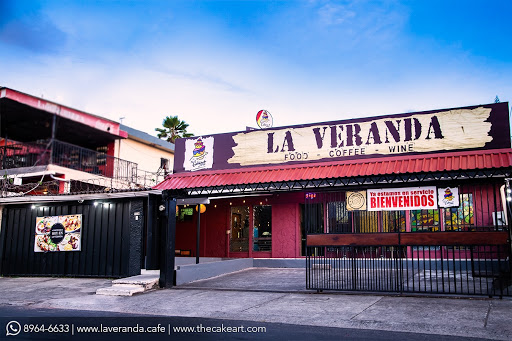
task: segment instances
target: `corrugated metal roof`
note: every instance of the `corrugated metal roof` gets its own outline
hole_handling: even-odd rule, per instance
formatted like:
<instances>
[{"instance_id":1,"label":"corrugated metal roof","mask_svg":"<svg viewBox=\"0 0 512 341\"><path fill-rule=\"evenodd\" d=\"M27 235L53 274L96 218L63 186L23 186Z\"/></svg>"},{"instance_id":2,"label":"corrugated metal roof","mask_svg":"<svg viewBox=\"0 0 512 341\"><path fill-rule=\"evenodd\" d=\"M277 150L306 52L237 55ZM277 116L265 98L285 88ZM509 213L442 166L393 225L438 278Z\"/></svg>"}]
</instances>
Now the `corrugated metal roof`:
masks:
<instances>
[{"instance_id":1,"label":"corrugated metal roof","mask_svg":"<svg viewBox=\"0 0 512 341\"><path fill-rule=\"evenodd\" d=\"M120 129L128 133L128 135L142 141L143 143L155 145L174 152L175 148L175 144L166 141L158 138L147 133L127 126L120 123Z\"/></svg>"},{"instance_id":2,"label":"corrugated metal roof","mask_svg":"<svg viewBox=\"0 0 512 341\"><path fill-rule=\"evenodd\" d=\"M201 171L172 174L165 180L153 188L162 190L169 189L180 189L263 183L289 181L344 178L373 175L381 175L405 173L427 173L445 171L450 172L454 171L486 169L512 167L512 149L501 149L497 150L472 151L438 154L390 157L356 160L302 164L291 164L274 166L242 168L216 171Z\"/></svg>"}]
</instances>

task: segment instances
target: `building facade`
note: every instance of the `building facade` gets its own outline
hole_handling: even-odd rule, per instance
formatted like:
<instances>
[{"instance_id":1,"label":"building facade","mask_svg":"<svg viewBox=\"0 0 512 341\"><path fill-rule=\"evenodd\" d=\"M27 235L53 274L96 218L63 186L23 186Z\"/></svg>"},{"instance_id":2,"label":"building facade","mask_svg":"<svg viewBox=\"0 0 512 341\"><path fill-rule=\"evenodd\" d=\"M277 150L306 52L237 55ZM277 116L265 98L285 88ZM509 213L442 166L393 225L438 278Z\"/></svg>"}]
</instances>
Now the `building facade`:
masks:
<instances>
[{"instance_id":1,"label":"building facade","mask_svg":"<svg viewBox=\"0 0 512 341\"><path fill-rule=\"evenodd\" d=\"M150 188L162 180L172 166L174 148L173 144L132 128L121 125L117 122L11 89L7 88L0 88L0 167L5 178L2 184L3 196L55 194Z\"/></svg>"},{"instance_id":2,"label":"building facade","mask_svg":"<svg viewBox=\"0 0 512 341\"><path fill-rule=\"evenodd\" d=\"M0 88L0 168L2 175L0 182L0 276L70 276L93 277L124 277L140 274L140 270L146 266L148 244L154 240L148 237L148 225L153 225L158 220L157 213L152 214L161 192L150 188L163 180L173 163L174 145L145 133L110 120L8 88ZM151 258L156 259L159 251L150 248Z\"/></svg>"},{"instance_id":3,"label":"building facade","mask_svg":"<svg viewBox=\"0 0 512 341\"><path fill-rule=\"evenodd\" d=\"M387 276L392 290L435 291L432 283L427 289L426 270L438 265L460 271L464 262L472 264L472 281L485 270L494 279L509 276L510 238L506 196L508 182L512 169L508 103L492 104L368 118L196 137L177 141L173 174L155 188L167 191L168 195L191 204L177 207L176 248L203 256L234 257L306 258L308 262L308 289L330 289L362 288L363 281L332 279L348 268L340 265L346 259L358 262L377 259L390 260L387 269L401 269L400 275ZM194 228L199 216L193 205L193 199L207 199L209 203L200 217L199 251L196 246L198 236ZM423 266L421 280L411 276L412 283L405 288L404 281L409 279L403 272L419 273L418 266ZM439 282L452 277L440 270ZM366 269L373 274L379 271L374 267ZM424 281L420 290L416 281ZM487 292L480 287L478 293ZM393 263L398 258L400 265Z\"/></svg>"}]
</instances>

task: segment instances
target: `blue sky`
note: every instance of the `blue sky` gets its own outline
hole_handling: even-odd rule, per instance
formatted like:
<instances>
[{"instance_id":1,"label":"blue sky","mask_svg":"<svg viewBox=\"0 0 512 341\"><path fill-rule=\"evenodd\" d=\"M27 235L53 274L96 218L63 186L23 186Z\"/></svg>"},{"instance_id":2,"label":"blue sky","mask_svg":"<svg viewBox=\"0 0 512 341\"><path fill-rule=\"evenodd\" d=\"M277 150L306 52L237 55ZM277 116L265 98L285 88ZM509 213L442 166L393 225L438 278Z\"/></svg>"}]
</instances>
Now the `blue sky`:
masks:
<instances>
[{"instance_id":1,"label":"blue sky","mask_svg":"<svg viewBox=\"0 0 512 341\"><path fill-rule=\"evenodd\" d=\"M489 103L498 95L501 101L509 101L512 93L512 1L199 1L21 1L0 0L0 85L15 89L117 121L124 116L123 124L154 134L166 115L177 115L190 124L190 131L198 135L244 130L246 126L256 126L255 117L259 109L266 109L274 116L274 126L279 126Z\"/></svg>"}]
</instances>

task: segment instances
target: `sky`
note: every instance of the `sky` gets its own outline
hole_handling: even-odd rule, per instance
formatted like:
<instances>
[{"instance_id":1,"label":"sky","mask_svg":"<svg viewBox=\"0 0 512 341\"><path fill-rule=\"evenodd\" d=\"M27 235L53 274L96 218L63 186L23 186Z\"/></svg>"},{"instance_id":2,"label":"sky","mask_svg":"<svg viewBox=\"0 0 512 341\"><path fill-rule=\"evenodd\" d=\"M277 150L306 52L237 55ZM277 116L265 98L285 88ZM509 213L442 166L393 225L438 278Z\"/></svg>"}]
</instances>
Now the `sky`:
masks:
<instances>
[{"instance_id":1,"label":"sky","mask_svg":"<svg viewBox=\"0 0 512 341\"><path fill-rule=\"evenodd\" d=\"M166 116L175 115L189 124L189 133L203 135L240 131L256 126L256 115L259 110L268 110L273 117L274 127L492 103L497 95L502 102L512 100L512 0L420 1L206 1L132 1L0 0L0 85L113 120L154 135Z\"/></svg>"}]
</instances>

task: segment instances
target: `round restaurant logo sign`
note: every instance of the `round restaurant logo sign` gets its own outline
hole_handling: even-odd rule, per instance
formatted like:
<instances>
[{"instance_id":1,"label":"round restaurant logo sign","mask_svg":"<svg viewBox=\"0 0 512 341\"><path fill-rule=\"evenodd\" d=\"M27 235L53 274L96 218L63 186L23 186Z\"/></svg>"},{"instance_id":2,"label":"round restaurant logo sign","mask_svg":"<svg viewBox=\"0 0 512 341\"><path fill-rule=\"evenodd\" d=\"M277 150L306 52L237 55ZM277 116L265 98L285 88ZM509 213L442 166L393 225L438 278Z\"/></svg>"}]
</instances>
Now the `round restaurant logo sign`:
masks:
<instances>
[{"instance_id":1,"label":"round restaurant logo sign","mask_svg":"<svg viewBox=\"0 0 512 341\"><path fill-rule=\"evenodd\" d=\"M366 200L366 198L363 192L347 192L347 209L350 210L365 210Z\"/></svg>"},{"instance_id":2,"label":"round restaurant logo sign","mask_svg":"<svg viewBox=\"0 0 512 341\"><path fill-rule=\"evenodd\" d=\"M256 120L256 121L259 127L263 129L264 128L271 128L273 125L273 119L270 113L266 110L261 110L257 113Z\"/></svg>"},{"instance_id":3,"label":"round restaurant logo sign","mask_svg":"<svg viewBox=\"0 0 512 341\"><path fill-rule=\"evenodd\" d=\"M60 223L55 223L51 228L50 233L49 231L49 236L51 240L54 244L59 244L64 238L65 230L64 226Z\"/></svg>"}]
</instances>

